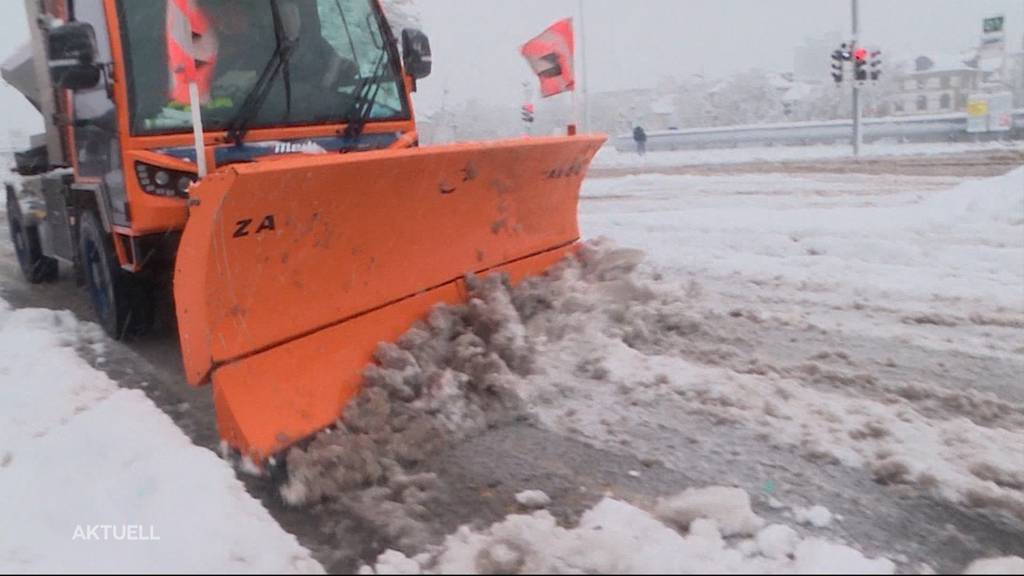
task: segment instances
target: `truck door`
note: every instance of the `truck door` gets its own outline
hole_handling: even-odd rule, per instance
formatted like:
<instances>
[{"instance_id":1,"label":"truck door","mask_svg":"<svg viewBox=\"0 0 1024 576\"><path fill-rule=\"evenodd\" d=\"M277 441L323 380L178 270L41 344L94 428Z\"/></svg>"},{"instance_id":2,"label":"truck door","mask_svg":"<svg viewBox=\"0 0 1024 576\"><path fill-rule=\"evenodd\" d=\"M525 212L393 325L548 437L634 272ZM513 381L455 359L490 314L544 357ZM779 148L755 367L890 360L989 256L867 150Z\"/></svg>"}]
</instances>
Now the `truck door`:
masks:
<instances>
[{"instance_id":1,"label":"truck door","mask_svg":"<svg viewBox=\"0 0 1024 576\"><path fill-rule=\"evenodd\" d=\"M111 47L103 0L72 0L74 20L90 24L95 32L98 52L97 61L108 70L94 89L75 91L72 96L73 139L75 159L76 181L83 184L99 186L101 201L106 200L113 225L129 226L129 221L118 131L117 112L110 87L112 64Z\"/></svg>"}]
</instances>

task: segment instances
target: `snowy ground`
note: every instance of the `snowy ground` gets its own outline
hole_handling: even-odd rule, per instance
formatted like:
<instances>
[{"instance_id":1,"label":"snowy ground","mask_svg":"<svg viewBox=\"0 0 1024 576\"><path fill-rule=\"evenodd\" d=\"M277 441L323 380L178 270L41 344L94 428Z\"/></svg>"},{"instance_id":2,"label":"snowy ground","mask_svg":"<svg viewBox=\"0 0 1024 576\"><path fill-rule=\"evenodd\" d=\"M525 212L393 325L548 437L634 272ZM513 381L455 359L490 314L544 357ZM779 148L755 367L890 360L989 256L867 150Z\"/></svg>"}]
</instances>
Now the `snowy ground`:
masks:
<instances>
[{"instance_id":1,"label":"snowy ground","mask_svg":"<svg viewBox=\"0 0 1024 576\"><path fill-rule=\"evenodd\" d=\"M560 270L549 280L511 292L509 304L485 292L478 296L489 311L506 310L502 319L479 323L470 311L467 330L509 363L529 353L537 366L507 382L546 427L612 451L625 451L678 470L704 469L695 475L751 486L765 509L784 509L783 522L729 530L714 499L704 500L707 523L681 526L627 503L607 498L581 517L574 528L561 527L545 512L513 516L487 529L461 529L441 545L413 558L392 551L379 558L377 570L460 572L470 570L673 572L682 570L738 572L963 570L974 557L1020 554L1024 520L1024 196L1024 168L997 179L961 183L951 178L804 175L686 177L649 175L588 181L581 215L586 233L643 250L595 249L582 265ZM935 498L1005 530L1009 539L948 525L931 535L922 526L903 534L886 533L888 499ZM822 467L872 479L878 489L849 495L841 484L824 482ZM735 458L760 465L758 484L724 463ZM922 541L934 538L945 547L961 547L959 561ZM678 444L702 445L703 462ZM866 546L899 562L863 556ZM1023 561L1011 557L999 565L1012 572ZM800 455L796 461L782 462L784 451Z\"/></svg>"},{"instance_id":2,"label":"snowy ground","mask_svg":"<svg viewBox=\"0 0 1024 576\"><path fill-rule=\"evenodd\" d=\"M617 168L639 168L652 169L685 166L700 166L722 164L746 164L764 162L779 162L848 159L850 155L850 145L833 145L723 148L699 150L661 151L650 152L642 157L630 152L620 152L609 144L600 150L593 163L593 167L598 169ZM862 158L932 156L997 151L1024 151L1024 144L1017 142L995 142L981 143L925 143L903 144L882 142L862 145Z\"/></svg>"},{"instance_id":3,"label":"snowy ground","mask_svg":"<svg viewBox=\"0 0 1024 576\"><path fill-rule=\"evenodd\" d=\"M74 349L85 344L102 352L105 338L97 326L78 322L70 313L38 309L13 310L0 299L0 495L3 518L0 522L0 571L13 573L66 572L323 572L320 566L293 536L283 531L258 502L248 495L230 467L212 452L195 447L163 413L138 390L124 390L104 374L87 365Z\"/></svg>"},{"instance_id":4,"label":"snowy ground","mask_svg":"<svg viewBox=\"0 0 1024 576\"><path fill-rule=\"evenodd\" d=\"M382 351L366 393L340 427L290 456L287 482L265 486L283 498L265 497L249 478L245 484L328 570L398 572L688 572L1022 572L1024 536L1024 168L995 179L968 178L981 158L975 148L970 159L928 175L878 163L879 174L841 174L808 161L798 173L736 165L759 173L638 174L586 181L580 221L587 239L606 238L546 279L510 290L495 281L482 283L470 305L437 312L429 323ZM162 411L198 443L212 447L212 415L201 399L180 411L182 383L173 345L147 359L172 358L164 376L148 374L141 392L121 389L77 358L73 351L138 386L142 364L66 313L0 309L0 338L16 351L0 358L0 494L31 494L15 514L48 509L44 517L0 523L15 539L0 538L0 567L18 571L101 566L114 544L135 567L226 570L316 570L292 538L276 527L213 453L190 445ZM187 535L195 556L176 558L178 547L145 548L147 542L79 543L64 529L78 510L94 523L154 525L162 544ZM10 275L0 286L20 307L48 292L65 301L70 293L58 284L30 293ZM228 546L223 533L238 515L253 518ZM0 272L13 267L8 245L0 244ZM654 168L621 160L624 171L645 172ZM22 569L13 561L43 559ZM14 389L8 381L39 383Z\"/></svg>"}]
</instances>

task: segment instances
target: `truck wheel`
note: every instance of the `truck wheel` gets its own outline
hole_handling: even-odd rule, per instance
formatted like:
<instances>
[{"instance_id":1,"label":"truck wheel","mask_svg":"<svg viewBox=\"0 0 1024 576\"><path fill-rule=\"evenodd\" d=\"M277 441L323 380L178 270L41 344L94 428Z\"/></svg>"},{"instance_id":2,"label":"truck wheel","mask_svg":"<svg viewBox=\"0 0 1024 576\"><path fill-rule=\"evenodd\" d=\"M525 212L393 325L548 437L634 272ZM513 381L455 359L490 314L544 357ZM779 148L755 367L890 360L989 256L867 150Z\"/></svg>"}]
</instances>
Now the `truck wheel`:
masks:
<instances>
[{"instance_id":1,"label":"truck wheel","mask_svg":"<svg viewBox=\"0 0 1024 576\"><path fill-rule=\"evenodd\" d=\"M40 240L38 227L34 225L26 225L23 221L18 204L12 193L8 192L6 209L11 237L22 272L27 281L34 284L57 281L59 274L59 267L56 259L43 255Z\"/></svg>"},{"instance_id":2,"label":"truck wheel","mask_svg":"<svg viewBox=\"0 0 1024 576\"><path fill-rule=\"evenodd\" d=\"M118 340L140 336L151 328L154 316L153 296L143 289L143 284L119 267L110 236L104 231L95 212L87 210L82 213L78 233L78 244L79 260L88 293L99 321L108 335Z\"/></svg>"}]
</instances>

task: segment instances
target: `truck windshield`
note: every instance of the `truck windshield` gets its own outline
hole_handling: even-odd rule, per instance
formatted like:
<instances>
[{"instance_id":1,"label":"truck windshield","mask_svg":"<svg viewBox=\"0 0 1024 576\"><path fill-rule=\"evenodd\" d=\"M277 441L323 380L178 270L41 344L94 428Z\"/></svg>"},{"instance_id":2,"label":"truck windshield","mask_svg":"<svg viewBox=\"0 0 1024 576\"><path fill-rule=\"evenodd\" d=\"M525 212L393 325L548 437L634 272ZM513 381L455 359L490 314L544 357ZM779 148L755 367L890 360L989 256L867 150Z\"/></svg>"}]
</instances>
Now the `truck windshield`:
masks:
<instances>
[{"instance_id":1,"label":"truck windshield","mask_svg":"<svg viewBox=\"0 0 1024 576\"><path fill-rule=\"evenodd\" d=\"M188 81L198 84L205 131L224 131L256 84L278 45L272 0L119 0L118 6L126 66L132 133L137 136L191 131ZM285 73L276 75L266 100L248 126L257 128L342 123L360 88L383 60L375 79L381 85L369 116L370 121L409 118L398 65L384 31L385 24L373 0L277 0L279 18L297 39Z\"/></svg>"}]
</instances>

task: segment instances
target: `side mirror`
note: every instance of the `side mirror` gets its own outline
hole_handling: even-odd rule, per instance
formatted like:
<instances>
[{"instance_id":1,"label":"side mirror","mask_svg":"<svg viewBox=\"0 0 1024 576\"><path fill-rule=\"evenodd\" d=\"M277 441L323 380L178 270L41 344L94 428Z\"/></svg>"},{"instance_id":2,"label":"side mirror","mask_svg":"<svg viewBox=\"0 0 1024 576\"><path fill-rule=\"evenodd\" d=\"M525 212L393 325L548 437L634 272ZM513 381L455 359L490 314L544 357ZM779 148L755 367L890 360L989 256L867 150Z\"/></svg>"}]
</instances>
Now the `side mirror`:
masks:
<instances>
[{"instance_id":1,"label":"side mirror","mask_svg":"<svg viewBox=\"0 0 1024 576\"><path fill-rule=\"evenodd\" d=\"M418 80L430 75L432 67L431 50L428 37L421 31L416 29L403 29L402 34L403 61L406 72L413 78Z\"/></svg>"},{"instance_id":2,"label":"side mirror","mask_svg":"<svg viewBox=\"0 0 1024 576\"><path fill-rule=\"evenodd\" d=\"M95 64L97 48L94 30L90 24L79 22L71 22L50 30L48 35L49 65L51 77L55 86L62 89L81 90L95 87L100 82L100 67Z\"/></svg>"}]
</instances>

